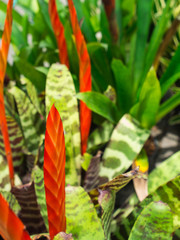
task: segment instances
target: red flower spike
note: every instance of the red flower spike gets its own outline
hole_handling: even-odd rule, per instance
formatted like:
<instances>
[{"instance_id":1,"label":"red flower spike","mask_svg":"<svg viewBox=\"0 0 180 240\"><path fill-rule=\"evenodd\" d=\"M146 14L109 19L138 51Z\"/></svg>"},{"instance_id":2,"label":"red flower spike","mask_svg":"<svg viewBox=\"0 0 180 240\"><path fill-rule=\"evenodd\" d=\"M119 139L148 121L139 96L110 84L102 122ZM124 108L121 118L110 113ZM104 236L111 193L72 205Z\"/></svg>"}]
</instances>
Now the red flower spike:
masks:
<instances>
[{"instance_id":1,"label":"red flower spike","mask_svg":"<svg viewBox=\"0 0 180 240\"><path fill-rule=\"evenodd\" d=\"M79 59L79 67L80 91L81 92L91 91L91 67L90 58L87 49L86 43L78 22L76 11L72 0L68 0L70 15L73 32L75 36L76 46ZM82 155L86 152L88 136L89 134L91 123L91 112L87 106L86 105L86 104L81 101L80 104L80 118L81 138L81 151Z\"/></svg>"},{"instance_id":2,"label":"red flower spike","mask_svg":"<svg viewBox=\"0 0 180 240\"><path fill-rule=\"evenodd\" d=\"M47 206L49 227L50 238L53 239L56 234L60 232L65 232L66 228L65 205L65 159L66 161L65 152L65 143L62 122L59 113L53 104L49 113L46 124L45 142L44 155L44 180Z\"/></svg>"},{"instance_id":3,"label":"red flower spike","mask_svg":"<svg viewBox=\"0 0 180 240\"><path fill-rule=\"evenodd\" d=\"M4 95L3 94L4 79L6 70L8 52L10 43L11 32L12 28L12 14L13 0L9 0L7 6L7 11L2 38L2 41L0 49L0 126L3 137L4 144L5 148L6 156L8 162L10 179L11 182L11 186L14 186L14 171L13 164L12 155L9 138L8 133L7 123L5 115Z\"/></svg>"},{"instance_id":4,"label":"red flower spike","mask_svg":"<svg viewBox=\"0 0 180 240\"><path fill-rule=\"evenodd\" d=\"M67 48L66 41L64 33L64 29L63 25L60 20L57 10L56 1L54 0L49 0L49 13L51 22L54 32L58 46L59 50L59 58L61 63L66 65L69 69L69 62Z\"/></svg>"},{"instance_id":5,"label":"red flower spike","mask_svg":"<svg viewBox=\"0 0 180 240\"><path fill-rule=\"evenodd\" d=\"M9 240L29 240L31 239L28 233L25 229L25 227L21 221L10 208L9 205L0 193L0 234L4 239Z\"/></svg>"}]
</instances>

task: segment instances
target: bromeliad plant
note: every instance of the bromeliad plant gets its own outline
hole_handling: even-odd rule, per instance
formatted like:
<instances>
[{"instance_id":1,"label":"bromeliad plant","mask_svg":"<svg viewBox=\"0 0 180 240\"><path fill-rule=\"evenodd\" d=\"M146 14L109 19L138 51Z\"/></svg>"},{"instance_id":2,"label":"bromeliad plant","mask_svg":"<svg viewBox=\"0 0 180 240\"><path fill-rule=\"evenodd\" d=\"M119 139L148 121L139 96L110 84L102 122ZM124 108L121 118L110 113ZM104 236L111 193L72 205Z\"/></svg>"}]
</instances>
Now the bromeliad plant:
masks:
<instances>
[{"instance_id":1,"label":"bromeliad plant","mask_svg":"<svg viewBox=\"0 0 180 240\"><path fill-rule=\"evenodd\" d=\"M29 239L38 239L42 237L53 239L134 239L140 239L145 235L147 239L172 239L172 233L178 229L180 224L179 213L180 209L178 201L179 193L179 169L176 164L179 157L179 151L151 172L147 180L148 165L147 154L142 148L150 134L150 128L180 102L177 93L160 106L160 99L179 76L178 57L180 52L178 48L168 68L161 78L159 83L152 65L165 30L165 23L171 19L170 1L166 1L166 7L150 38L150 11L153 1L138 1L137 14L137 31L131 20L136 16L123 2L121 6L119 1L110 1L110 6L98 7L97 1L85 2L76 1L68 0L68 10L57 1L34 1L39 7L39 12L34 4L27 10L28 4L19 0L19 4L24 10L24 15L20 15L14 8L14 19L17 25L23 23L23 29L16 26L12 29L12 42L17 56L12 67L7 64L7 74L12 79L16 79L16 84L9 84L1 98L5 103L7 117L1 114L0 157L0 168L3 169L0 178L0 191L9 203L9 206L1 196L0 201L1 209L5 208L4 215L0 216L0 234L6 239ZM137 207L131 207L131 215L129 209L115 209L116 192L126 185L132 179L140 202ZM9 133L9 139L12 150L13 163L15 171L15 184L10 193L9 177L6 161L8 143L2 132ZM5 65L1 64L0 68L4 77L10 32L5 28L2 42L8 39L5 55L3 44L0 52L4 59ZM93 114L92 121L94 130L88 139L91 123L91 112L89 108L100 115ZM102 36L101 42L96 43L95 31L101 30ZM11 8L7 8L8 19L12 18L12 1L8 1ZM10 207L16 212L28 231L28 235L19 219L13 214ZM80 114L76 95L80 91L77 96L87 104L80 102ZM96 156L92 157L99 149L104 150L102 162L100 151ZM97 92L81 93L91 90L91 69L92 71L92 89ZM84 18L79 27L77 16ZM10 228L10 221L16 221L15 227ZM147 12L142 29L142 15ZM28 42L28 34L32 35L32 43ZM133 164L133 171L124 173ZM67 17L69 11L72 29ZM132 51L123 51L129 48L130 40ZM58 54L61 63L66 65L55 63L58 59ZM8 128L3 128L6 120ZM13 179L12 171L10 171L10 179ZM5 10L3 1L0 6ZM130 1L135 7L135 0ZM94 14L99 9L100 15ZM143 225L146 217L147 226ZM125 31L128 25L130 32ZM3 83L0 90L3 94ZM56 52L56 42L58 47Z\"/></svg>"}]
</instances>

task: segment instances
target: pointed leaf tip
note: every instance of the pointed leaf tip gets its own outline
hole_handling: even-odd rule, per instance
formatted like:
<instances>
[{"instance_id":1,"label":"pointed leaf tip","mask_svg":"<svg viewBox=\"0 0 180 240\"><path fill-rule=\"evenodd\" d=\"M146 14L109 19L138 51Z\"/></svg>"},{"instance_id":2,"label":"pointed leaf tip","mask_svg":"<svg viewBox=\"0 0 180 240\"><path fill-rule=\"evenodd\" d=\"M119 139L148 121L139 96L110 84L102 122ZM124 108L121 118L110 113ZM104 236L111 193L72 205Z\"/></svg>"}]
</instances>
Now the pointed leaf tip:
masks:
<instances>
[{"instance_id":1,"label":"pointed leaf tip","mask_svg":"<svg viewBox=\"0 0 180 240\"><path fill-rule=\"evenodd\" d=\"M59 113L53 104L49 113L47 120L46 127L45 139L44 160L44 180L47 206L49 227L50 238L53 239L55 235L62 231L65 232L66 228L65 205L65 143L64 138L63 127L61 119Z\"/></svg>"}]
</instances>

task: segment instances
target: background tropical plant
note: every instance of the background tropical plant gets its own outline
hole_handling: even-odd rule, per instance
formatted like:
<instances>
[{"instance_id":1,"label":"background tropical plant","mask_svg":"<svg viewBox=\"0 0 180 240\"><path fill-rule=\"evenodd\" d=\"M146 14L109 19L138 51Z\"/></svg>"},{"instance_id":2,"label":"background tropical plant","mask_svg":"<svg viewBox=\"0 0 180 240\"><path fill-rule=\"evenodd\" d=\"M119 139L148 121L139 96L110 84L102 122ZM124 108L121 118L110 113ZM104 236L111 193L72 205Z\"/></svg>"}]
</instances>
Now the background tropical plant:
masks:
<instances>
[{"instance_id":1,"label":"background tropical plant","mask_svg":"<svg viewBox=\"0 0 180 240\"><path fill-rule=\"evenodd\" d=\"M103 5L96 1L74 1L75 9L72 1L68 1L68 8L59 1L23 1L19 0L12 10L13 1L9 1L9 9L4 2L0 2L1 19L0 26L3 30L6 9L8 16L2 37L1 60L3 55L4 65L0 62L1 78L1 98L5 103L6 117L1 113L0 158L1 173L0 178L0 191L9 203L9 206L1 196L0 201L1 209L5 209L4 215L0 216L0 234L5 238L22 239L25 233L23 225L10 209L14 210L26 227L33 239L40 239L40 232L48 239L49 235L44 233L49 232L51 239L97 239L140 239L145 235L147 239L157 239L157 235L164 239L172 239L172 233L178 236L180 210L179 201L179 170L177 163L179 156L179 151L148 174L148 158L144 146L150 134L150 128L180 103L179 90L173 85L180 75L178 60L180 51L178 43L179 37L178 27L174 30L174 21L179 24L178 16L179 12L178 3L171 0L163 1L102 1ZM123 207L119 208L118 199L115 194L131 180L133 181L138 198L134 195L125 200ZM15 174L15 187L13 180L13 168L10 166L10 185L8 167L6 161L8 154L3 125L6 120L8 132L12 155ZM14 55L7 65L6 77L4 81L6 59L10 40L11 12L13 12L13 22L11 40ZM164 54L168 54L167 44L173 36L173 49L165 61ZM16 223L12 230L6 216L10 214ZM163 97L169 89L174 92L169 99L162 102ZM17 226L17 237L13 232ZM79 109L77 98L81 100ZM132 166L133 170L124 174ZM73 235L68 235L58 232L65 232ZM59 61L65 65L55 63ZM3 41L7 44L4 48ZM146 219L147 225L143 226Z\"/></svg>"}]
</instances>

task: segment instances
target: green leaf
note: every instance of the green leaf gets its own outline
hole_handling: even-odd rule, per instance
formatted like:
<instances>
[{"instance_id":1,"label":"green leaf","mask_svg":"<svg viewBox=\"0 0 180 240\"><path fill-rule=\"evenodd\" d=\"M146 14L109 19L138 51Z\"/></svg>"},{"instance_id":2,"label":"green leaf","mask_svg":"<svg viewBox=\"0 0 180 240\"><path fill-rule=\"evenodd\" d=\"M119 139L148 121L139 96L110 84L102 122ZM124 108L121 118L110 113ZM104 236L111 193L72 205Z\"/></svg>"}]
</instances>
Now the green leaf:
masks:
<instances>
[{"instance_id":1,"label":"green leaf","mask_svg":"<svg viewBox=\"0 0 180 240\"><path fill-rule=\"evenodd\" d=\"M107 89L108 85L113 85L113 79L110 67L110 63L107 55L107 51L103 45L102 44L93 42L94 43L90 43L87 45L89 56L90 54L91 61L92 73L94 80L98 86L101 91L105 91Z\"/></svg>"},{"instance_id":2,"label":"green leaf","mask_svg":"<svg viewBox=\"0 0 180 240\"><path fill-rule=\"evenodd\" d=\"M173 178L177 176L180 172L180 164L178 164L178 162L180 158L180 151L178 151L178 152L174 154L166 160L159 165L149 174L148 181L148 188L150 193L154 191L160 186L164 184Z\"/></svg>"},{"instance_id":3,"label":"green leaf","mask_svg":"<svg viewBox=\"0 0 180 240\"><path fill-rule=\"evenodd\" d=\"M105 96L104 95L97 92L86 92L82 93L78 93L77 95L77 98L81 100L86 103L86 104L93 112L97 113L107 119L113 123L117 123L120 117L120 114L115 104Z\"/></svg>"},{"instance_id":4,"label":"green leaf","mask_svg":"<svg viewBox=\"0 0 180 240\"><path fill-rule=\"evenodd\" d=\"M139 78L141 77L144 66L145 53L147 40L148 38L150 24L151 18L151 12L153 1L151 0L145 0L147 1L142 0L138 0L137 3L137 28L136 47L134 59L134 65L133 69L134 73L134 91L136 91L140 82L141 79Z\"/></svg>"},{"instance_id":5,"label":"green leaf","mask_svg":"<svg viewBox=\"0 0 180 240\"><path fill-rule=\"evenodd\" d=\"M172 239L173 225L172 213L168 205L160 201L161 202L152 202L148 205L143 210L136 221L133 227L129 237L128 240L137 240L145 238L147 240L154 240L159 239L168 240Z\"/></svg>"},{"instance_id":6,"label":"green leaf","mask_svg":"<svg viewBox=\"0 0 180 240\"><path fill-rule=\"evenodd\" d=\"M149 204L154 201L162 201L167 204L170 208L172 212L173 216L173 231L174 231L180 227L180 203L179 199L180 193L180 176L179 176L174 179L156 189L156 191L151 194L138 205L128 217L122 220L118 230L121 236L121 239L125 240L129 238L128 237L133 226L138 217L141 213L144 208Z\"/></svg>"},{"instance_id":7,"label":"green leaf","mask_svg":"<svg viewBox=\"0 0 180 240\"><path fill-rule=\"evenodd\" d=\"M112 219L112 215L114 210L115 200L115 192L110 191L106 190L104 191L100 191L100 194L98 198L99 205L101 206L102 210L101 219L104 231L105 237L106 240L110 240L111 238L111 232L110 228Z\"/></svg>"},{"instance_id":8,"label":"green leaf","mask_svg":"<svg viewBox=\"0 0 180 240\"><path fill-rule=\"evenodd\" d=\"M97 150L104 146L109 140L113 130L114 126L113 124L108 121L104 121L102 124L91 133L88 139L88 149L87 151L91 153L92 151L93 153Z\"/></svg>"},{"instance_id":9,"label":"green leaf","mask_svg":"<svg viewBox=\"0 0 180 240\"><path fill-rule=\"evenodd\" d=\"M143 75L142 79L144 79L146 76L149 70L152 65L156 55L159 47L161 43L163 36L167 28L169 19L170 19L172 12L170 8L170 6L171 0L167 0L166 5L164 9L161 17L155 28L151 37L150 42L148 47L146 56L145 61Z\"/></svg>"},{"instance_id":10,"label":"green leaf","mask_svg":"<svg viewBox=\"0 0 180 240\"><path fill-rule=\"evenodd\" d=\"M111 230L110 232L110 227L112 218L112 214L114 209L115 199L115 193L117 192L124 187L133 179L139 176L138 170L134 168L134 170L118 176L112 180L106 183L101 185L97 188L90 191L89 194L92 200L96 206L96 208L99 206L102 208L101 215L101 219L105 235L105 238L109 240L110 238ZM98 206L97 204L97 199L99 204Z\"/></svg>"},{"instance_id":11,"label":"green leaf","mask_svg":"<svg viewBox=\"0 0 180 240\"><path fill-rule=\"evenodd\" d=\"M32 83L32 82L25 78L24 81L25 79L26 84L27 92L30 98L30 99L34 106L41 115L41 117L43 117L42 110L41 112L40 100L39 102L37 91L35 87Z\"/></svg>"},{"instance_id":12,"label":"green leaf","mask_svg":"<svg viewBox=\"0 0 180 240\"><path fill-rule=\"evenodd\" d=\"M65 132L66 159L66 183L73 185L77 185L80 181L80 169L81 165L80 163L81 159L80 150L80 134L78 106L75 89L74 85L73 80L69 71L65 65L53 64L50 69L47 77L46 88L46 99L45 97L46 104L46 115L48 115L49 110L54 102L56 107L60 114Z\"/></svg>"},{"instance_id":13,"label":"green leaf","mask_svg":"<svg viewBox=\"0 0 180 240\"><path fill-rule=\"evenodd\" d=\"M32 173L32 177L34 181L35 192L36 194L37 200L38 206L39 204L40 211L42 216L47 229L49 229L48 221L47 210L46 201L44 185L44 175L43 170L42 170L37 166L35 166Z\"/></svg>"},{"instance_id":14,"label":"green leaf","mask_svg":"<svg viewBox=\"0 0 180 240\"><path fill-rule=\"evenodd\" d=\"M141 123L142 127L149 129L150 128L155 124L156 120L156 115L158 111L161 97L161 92L159 82L156 76L156 74L153 68L149 71L149 72L143 85L141 91L139 98L139 102L135 105L133 107L130 112L137 120Z\"/></svg>"},{"instance_id":15,"label":"green leaf","mask_svg":"<svg viewBox=\"0 0 180 240\"><path fill-rule=\"evenodd\" d=\"M100 220L98 217L96 212L94 206L90 200L90 198L86 192L80 187L74 187L68 186L70 187L66 187L66 210L67 230L65 231L72 233L73 236L77 238L74 239L82 240L93 239L104 240L104 235Z\"/></svg>"},{"instance_id":16,"label":"green leaf","mask_svg":"<svg viewBox=\"0 0 180 240\"><path fill-rule=\"evenodd\" d=\"M180 104L180 92L175 94L174 95L164 102L160 107L158 113L156 117L156 120L157 122L167 114L170 112L176 107Z\"/></svg>"},{"instance_id":17,"label":"green leaf","mask_svg":"<svg viewBox=\"0 0 180 240\"><path fill-rule=\"evenodd\" d=\"M82 24L81 28L83 33L85 37L88 42L94 42L96 41L95 34L95 33L91 24L90 19L90 14L87 9L84 5L84 3L80 1L74 1L74 3L77 13L78 18L79 22L81 20L83 21Z\"/></svg>"},{"instance_id":18,"label":"green leaf","mask_svg":"<svg viewBox=\"0 0 180 240\"><path fill-rule=\"evenodd\" d=\"M179 63L180 55L180 46L179 46L175 53L175 54L170 62L170 63L167 69L163 75L160 80L161 89L162 93L162 97L165 94L170 87L180 76L180 67Z\"/></svg>"},{"instance_id":19,"label":"green leaf","mask_svg":"<svg viewBox=\"0 0 180 240\"><path fill-rule=\"evenodd\" d=\"M20 73L22 74L29 79L32 83L37 89L39 92L44 91L45 87L45 74L35 69L31 64L27 62L23 59L18 59L15 63Z\"/></svg>"},{"instance_id":20,"label":"green leaf","mask_svg":"<svg viewBox=\"0 0 180 240\"><path fill-rule=\"evenodd\" d=\"M36 110L25 93L23 91L16 87L11 88L11 92L14 96L16 101L19 114L22 128L23 130L23 134L25 139L25 143L29 151L33 153L35 156L37 153L37 152L39 144L39 140L40 140L35 126L36 116L37 111Z\"/></svg>"},{"instance_id":21,"label":"green leaf","mask_svg":"<svg viewBox=\"0 0 180 240\"><path fill-rule=\"evenodd\" d=\"M115 77L115 83L117 95L117 102L120 112L124 114L129 112L129 110L132 106L132 100L133 102L132 95L132 82L130 76L130 72L127 67L123 64L121 60L114 59L112 62L111 66Z\"/></svg>"},{"instance_id":22,"label":"green leaf","mask_svg":"<svg viewBox=\"0 0 180 240\"><path fill-rule=\"evenodd\" d=\"M129 115L125 115L121 118L119 122L113 131L111 136L110 141L104 152L103 159L103 164L101 168L100 175L101 177L105 176L111 179L119 174L123 173L124 171L128 169L141 150L151 131L141 128L138 122Z\"/></svg>"}]
</instances>

